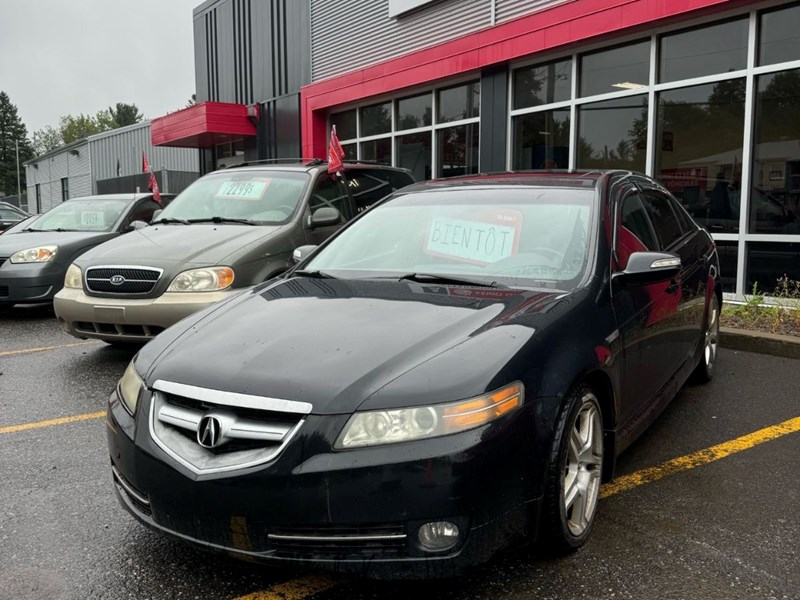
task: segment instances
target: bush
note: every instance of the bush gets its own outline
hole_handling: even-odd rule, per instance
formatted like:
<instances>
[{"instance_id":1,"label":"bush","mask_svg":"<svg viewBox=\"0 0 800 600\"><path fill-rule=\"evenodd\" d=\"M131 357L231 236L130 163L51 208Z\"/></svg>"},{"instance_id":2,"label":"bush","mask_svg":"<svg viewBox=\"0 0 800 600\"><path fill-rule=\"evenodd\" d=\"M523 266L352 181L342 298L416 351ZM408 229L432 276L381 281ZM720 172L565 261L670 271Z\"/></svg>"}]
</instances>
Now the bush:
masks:
<instances>
[{"instance_id":1,"label":"bush","mask_svg":"<svg viewBox=\"0 0 800 600\"><path fill-rule=\"evenodd\" d=\"M745 303L741 305L726 305L722 311L723 324L734 327L795 335L800 335L800 280L793 280L785 275L777 280L777 284L771 294L766 294L754 284L751 295L745 295Z\"/></svg>"}]
</instances>

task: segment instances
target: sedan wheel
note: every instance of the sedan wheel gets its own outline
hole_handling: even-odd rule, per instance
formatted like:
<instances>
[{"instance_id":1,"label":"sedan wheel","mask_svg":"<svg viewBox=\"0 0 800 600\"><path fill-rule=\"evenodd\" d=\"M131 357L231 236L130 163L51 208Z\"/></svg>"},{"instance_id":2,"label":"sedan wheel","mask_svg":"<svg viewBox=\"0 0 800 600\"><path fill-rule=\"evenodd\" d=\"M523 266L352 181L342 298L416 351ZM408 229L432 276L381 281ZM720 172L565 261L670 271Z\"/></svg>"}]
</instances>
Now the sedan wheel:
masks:
<instances>
[{"instance_id":1,"label":"sedan wheel","mask_svg":"<svg viewBox=\"0 0 800 600\"><path fill-rule=\"evenodd\" d=\"M576 549L584 544L590 532L598 504L603 462L603 432L602 415L597 398L589 388L582 388L573 394L559 422L549 468L542 535L548 552L559 554Z\"/></svg>"},{"instance_id":2,"label":"sedan wheel","mask_svg":"<svg viewBox=\"0 0 800 600\"><path fill-rule=\"evenodd\" d=\"M702 383L710 381L713 377L718 350L720 323L720 313L719 302L715 293L709 301L703 337L703 345L702 354L698 366L693 374L695 381Z\"/></svg>"}]
</instances>

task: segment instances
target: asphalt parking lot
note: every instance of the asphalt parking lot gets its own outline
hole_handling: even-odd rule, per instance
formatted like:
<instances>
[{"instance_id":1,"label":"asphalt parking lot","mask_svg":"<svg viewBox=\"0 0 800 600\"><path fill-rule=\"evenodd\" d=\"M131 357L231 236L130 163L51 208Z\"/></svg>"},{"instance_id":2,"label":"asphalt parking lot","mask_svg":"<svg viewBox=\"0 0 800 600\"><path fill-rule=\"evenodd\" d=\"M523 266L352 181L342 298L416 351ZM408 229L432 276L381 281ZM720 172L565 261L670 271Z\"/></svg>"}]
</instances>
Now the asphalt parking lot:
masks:
<instances>
[{"instance_id":1,"label":"asphalt parking lot","mask_svg":"<svg viewBox=\"0 0 800 600\"><path fill-rule=\"evenodd\" d=\"M17 307L0 315L0 599L198 599L297 600L310 597L332 600L379 598L516 599L640 598L653 599L800 599L800 431L785 422L800 417L800 361L722 350L714 383L684 389L655 425L619 459L620 488L606 487L591 540L582 550L566 558L551 561L530 550L509 550L457 581L390 583L270 569L200 552L146 530L120 509L113 494L102 414L106 399L136 349L117 349L95 342L82 343L60 332L49 308Z\"/></svg>"}]
</instances>

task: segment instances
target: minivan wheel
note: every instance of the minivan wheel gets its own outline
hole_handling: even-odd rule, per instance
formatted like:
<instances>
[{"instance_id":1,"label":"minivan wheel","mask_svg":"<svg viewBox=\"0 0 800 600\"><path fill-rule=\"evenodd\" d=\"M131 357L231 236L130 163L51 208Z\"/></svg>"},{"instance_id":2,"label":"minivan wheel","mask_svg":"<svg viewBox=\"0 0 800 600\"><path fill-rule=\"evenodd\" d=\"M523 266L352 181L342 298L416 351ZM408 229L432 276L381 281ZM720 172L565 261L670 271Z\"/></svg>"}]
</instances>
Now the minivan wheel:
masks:
<instances>
[{"instance_id":1,"label":"minivan wheel","mask_svg":"<svg viewBox=\"0 0 800 600\"><path fill-rule=\"evenodd\" d=\"M699 362L693 374L693 380L698 383L704 383L708 382L713 378L719 343L720 315L719 301L716 294L713 294L708 305L703 336L703 345Z\"/></svg>"},{"instance_id":2,"label":"minivan wheel","mask_svg":"<svg viewBox=\"0 0 800 600\"><path fill-rule=\"evenodd\" d=\"M591 531L598 503L603 465L603 430L602 413L596 395L587 387L580 387L568 397L558 424L548 467L541 529L543 550L549 554L563 554L577 549L585 543Z\"/></svg>"}]
</instances>

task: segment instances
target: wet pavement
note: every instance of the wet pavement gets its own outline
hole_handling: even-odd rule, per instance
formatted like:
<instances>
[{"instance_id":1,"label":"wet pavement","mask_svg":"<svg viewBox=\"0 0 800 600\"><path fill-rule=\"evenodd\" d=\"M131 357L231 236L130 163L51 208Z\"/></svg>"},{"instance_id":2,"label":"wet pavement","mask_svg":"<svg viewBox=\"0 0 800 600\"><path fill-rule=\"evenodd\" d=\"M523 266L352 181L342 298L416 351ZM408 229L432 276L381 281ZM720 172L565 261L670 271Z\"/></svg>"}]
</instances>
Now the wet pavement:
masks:
<instances>
[{"instance_id":1,"label":"wet pavement","mask_svg":"<svg viewBox=\"0 0 800 600\"><path fill-rule=\"evenodd\" d=\"M711 463L649 483L602 500L592 536L585 548L558 561L540 556L533 550L509 550L457 581L391 583L336 577L332 588L313 597L325 600L392 599L598 599L800 599L800 433L792 433ZM0 599L193 599L278 598L273 586L292 580L281 596L295 600L306 597L301 584L310 573L273 569L200 552L144 529L117 505L112 486L102 417L83 421L0 434ZM49 308L20 307L0 313L0 428L103 411L108 396L136 348L113 348L102 343L81 343L60 331ZM800 361L722 350L716 380L707 386L687 387L642 438L620 457L618 475L630 473L800 416Z\"/></svg>"}]
</instances>

